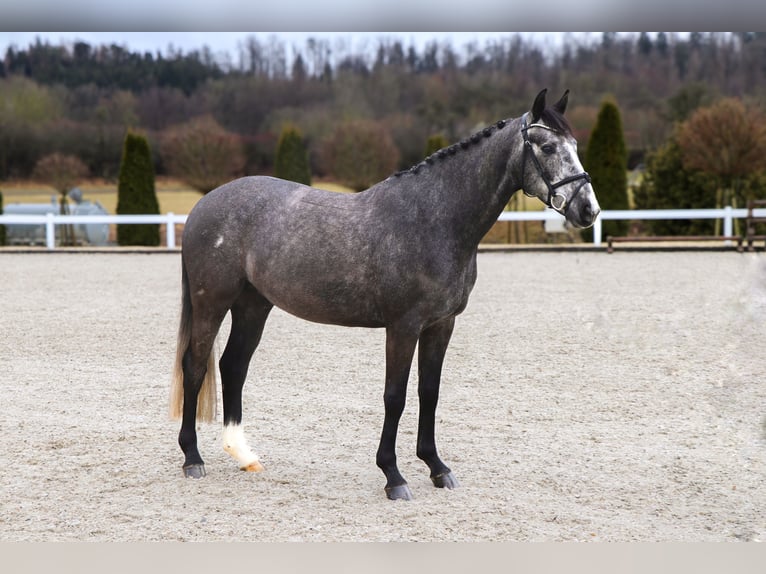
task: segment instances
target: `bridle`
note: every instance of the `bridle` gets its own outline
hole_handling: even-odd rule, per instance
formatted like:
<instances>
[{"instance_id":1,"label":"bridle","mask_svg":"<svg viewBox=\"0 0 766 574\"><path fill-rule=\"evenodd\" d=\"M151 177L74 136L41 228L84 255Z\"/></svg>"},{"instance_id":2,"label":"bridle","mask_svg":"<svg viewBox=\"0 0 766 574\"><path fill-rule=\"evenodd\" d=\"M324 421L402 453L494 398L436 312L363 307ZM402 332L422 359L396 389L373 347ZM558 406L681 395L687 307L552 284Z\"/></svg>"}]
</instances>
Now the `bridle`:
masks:
<instances>
[{"instance_id":1,"label":"bridle","mask_svg":"<svg viewBox=\"0 0 766 574\"><path fill-rule=\"evenodd\" d=\"M522 168L521 187L525 194L530 197L535 197L533 193L528 193L524 187L524 177L527 153L528 150L538 173L548 188L548 195L544 203L562 215L566 216L567 212L573 201L580 191L586 184L591 183L591 178L587 172L583 172L572 176L567 177L555 183L551 183L546 176L539 160L535 154L528 136L528 130L534 127L538 127L544 129L557 133L557 131L550 127L540 123L527 124L526 114L523 119L523 125L521 129L524 142L522 157ZM565 194L554 191L559 187L579 180L584 180L581 184L577 186L569 198Z\"/></svg>"}]
</instances>

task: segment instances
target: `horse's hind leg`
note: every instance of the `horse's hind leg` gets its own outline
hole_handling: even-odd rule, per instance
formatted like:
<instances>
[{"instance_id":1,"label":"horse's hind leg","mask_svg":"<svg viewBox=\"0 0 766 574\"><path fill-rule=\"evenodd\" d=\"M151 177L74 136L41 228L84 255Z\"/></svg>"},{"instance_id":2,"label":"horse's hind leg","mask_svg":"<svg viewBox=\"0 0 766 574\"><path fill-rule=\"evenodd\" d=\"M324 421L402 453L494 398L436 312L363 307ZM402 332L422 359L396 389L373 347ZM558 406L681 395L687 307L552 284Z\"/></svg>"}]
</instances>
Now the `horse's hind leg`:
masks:
<instances>
[{"instance_id":1,"label":"horse's hind leg","mask_svg":"<svg viewBox=\"0 0 766 574\"><path fill-rule=\"evenodd\" d=\"M178 442L185 456L183 468L185 476L189 478L200 478L205 476L204 463L198 450L196 428L197 407L200 390L208 372L209 362L218 330L227 311L226 307L216 309L209 305L198 305L194 312L189 343L182 360L183 378L183 406L182 421Z\"/></svg>"},{"instance_id":2,"label":"horse's hind leg","mask_svg":"<svg viewBox=\"0 0 766 574\"><path fill-rule=\"evenodd\" d=\"M249 284L231 308L232 322L230 335L225 349L219 363L221 373L224 416L223 443L224 450L238 462L242 470L258 472L263 469L256 455L247 444L242 425L242 390L251 358L260 341L266 320L273 306Z\"/></svg>"},{"instance_id":3,"label":"horse's hind leg","mask_svg":"<svg viewBox=\"0 0 766 574\"><path fill-rule=\"evenodd\" d=\"M418 355L419 377L419 386L418 390L420 406L417 445L417 456L423 460L430 468L432 481L436 487L452 489L459 486L457 481L449 468L442 462L437 453L435 441L435 413L438 400L441 372L444 358L454 327L454 317L450 317L431 326L423 331L419 340Z\"/></svg>"}]
</instances>

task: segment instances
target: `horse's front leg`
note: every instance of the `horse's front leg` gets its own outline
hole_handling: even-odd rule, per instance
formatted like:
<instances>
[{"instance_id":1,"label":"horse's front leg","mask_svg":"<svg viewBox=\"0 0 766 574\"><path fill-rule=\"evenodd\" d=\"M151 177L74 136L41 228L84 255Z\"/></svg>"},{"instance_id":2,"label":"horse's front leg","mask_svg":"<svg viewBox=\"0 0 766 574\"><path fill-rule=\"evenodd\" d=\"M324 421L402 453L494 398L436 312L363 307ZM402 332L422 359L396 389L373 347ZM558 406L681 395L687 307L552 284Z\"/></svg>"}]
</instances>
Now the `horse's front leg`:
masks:
<instances>
[{"instance_id":1,"label":"horse's front leg","mask_svg":"<svg viewBox=\"0 0 766 574\"><path fill-rule=\"evenodd\" d=\"M454 316L439 322L425 329L420 337L418 350L419 382L418 390L420 407L417 443L417 456L429 466L431 479L435 487L452 489L460 486L451 471L438 456L435 441L435 414L438 400L441 372L445 354L454 328Z\"/></svg>"},{"instance_id":2,"label":"horse's front leg","mask_svg":"<svg viewBox=\"0 0 766 574\"><path fill-rule=\"evenodd\" d=\"M411 329L390 327L386 330L386 376L384 394L385 417L376 459L377 466L383 471L387 480L385 491L389 499L399 499L410 500L412 495L406 481L402 476L397 466L395 447L399 421L405 405L407 384L413 356L419 333Z\"/></svg>"}]
</instances>

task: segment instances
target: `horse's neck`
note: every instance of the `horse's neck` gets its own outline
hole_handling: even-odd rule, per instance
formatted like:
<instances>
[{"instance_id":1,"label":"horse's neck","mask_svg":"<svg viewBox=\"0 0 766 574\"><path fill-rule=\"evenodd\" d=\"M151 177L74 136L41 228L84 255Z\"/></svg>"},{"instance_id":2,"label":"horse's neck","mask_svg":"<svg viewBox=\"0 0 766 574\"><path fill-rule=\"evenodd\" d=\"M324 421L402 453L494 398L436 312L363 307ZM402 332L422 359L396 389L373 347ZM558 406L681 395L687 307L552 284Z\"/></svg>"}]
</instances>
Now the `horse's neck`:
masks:
<instances>
[{"instance_id":1,"label":"horse's neck","mask_svg":"<svg viewBox=\"0 0 766 574\"><path fill-rule=\"evenodd\" d=\"M523 141L520 135L520 119L510 121L502 129L494 131L491 135L450 157L437 161L428 177L433 186L427 190L428 201L432 202L434 217L442 218L440 227L450 230L470 248L475 248L497 219L512 195L519 187L521 175L521 162Z\"/></svg>"}]
</instances>

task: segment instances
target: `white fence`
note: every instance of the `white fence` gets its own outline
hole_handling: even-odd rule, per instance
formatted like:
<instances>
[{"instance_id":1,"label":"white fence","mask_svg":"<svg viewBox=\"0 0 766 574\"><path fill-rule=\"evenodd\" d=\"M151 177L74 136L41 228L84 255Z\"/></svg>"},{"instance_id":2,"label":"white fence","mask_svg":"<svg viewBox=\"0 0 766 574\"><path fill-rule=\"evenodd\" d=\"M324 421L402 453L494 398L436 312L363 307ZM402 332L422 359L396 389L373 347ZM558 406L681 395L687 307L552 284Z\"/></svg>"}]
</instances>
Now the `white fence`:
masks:
<instances>
[{"instance_id":1,"label":"white fence","mask_svg":"<svg viewBox=\"0 0 766 574\"><path fill-rule=\"evenodd\" d=\"M593 227L593 246L600 246L602 242L602 221L607 220L683 220L706 219L723 219L723 235L732 236L734 219L745 219L748 215L748 210L744 208L736 209L729 206L720 209L655 210L606 210L601 212ZM503 212L497 220L501 221L527 221L564 220L561 215L549 209L539 212ZM753 217L766 217L766 209L753 209Z\"/></svg>"},{"instance_id":2,"label":"white fence","mask_svg":"<svg viewBox=\"0 0 766 574\"><path fill-rule=\"evenodd\" d=\"M52 250L56 248L55 233L55 225L80 224L167 224L166 243L168 249L176 249L175 224L185 224L187 216L170 213L163 215L64 215L49 213L44 215L0 215L0 224L9 225L45 225L46 248ZM721 209L662 210L610 210L602 211L594 226L593 246L600 246L602 242L602 220L672 220L723 219L723 234L729 236L733 235L733 220L748 217L748 210L743 208L737 209L726 207ZM543 211L531 211L521 212L505 211L499 216L498 221L563 221L562 215L547 209ZM766 218L766 208L753 210L753 217Z\"/></svg>"},{"instance_id":3,"label":"white fence","mask_svg":"<svg viewBox=\"0 0 766 574\"><path fill-rule=\"evenodd\" d=\"M46 247L50 250L55 249L56 244L55 225L96 224L166 224L167 228L166 239L167 249L176 249L175 224L185 224L187 216L174 214L170 212L164 215L65 215L50 213L43 215L0 215L0 225L45 225L45 239Z\"/></svg>"}]
</instances>

